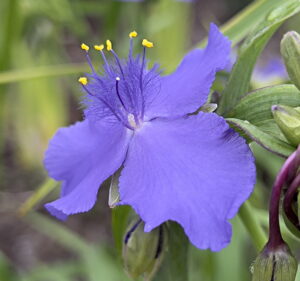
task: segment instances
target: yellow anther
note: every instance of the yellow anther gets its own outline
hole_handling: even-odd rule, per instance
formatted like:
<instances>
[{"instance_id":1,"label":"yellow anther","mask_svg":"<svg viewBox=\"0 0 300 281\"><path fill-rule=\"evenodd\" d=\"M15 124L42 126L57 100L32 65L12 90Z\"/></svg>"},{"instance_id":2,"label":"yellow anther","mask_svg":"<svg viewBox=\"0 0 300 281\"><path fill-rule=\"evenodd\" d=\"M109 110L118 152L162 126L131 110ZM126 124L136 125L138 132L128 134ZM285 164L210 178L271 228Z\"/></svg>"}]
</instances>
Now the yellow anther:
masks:
<instances>
[{"instance_id":1,"label":"yellow anther","mask_svg":"<svg viewBox=\"0 0 300 281\"><path fill-rule=\"evenodd\" d=\"M83 43L81 45L81 49L87 51L89 51L89 46Z\"/></svg>"},{"instance_id":2,"label":"yellow anther","mask_svg":"<svg viewBox=\"0 0 300 281\"><path fill-rule=\"evenodd\" d=\"M89 80L85 77L80 77L78 80L78 82L82 84L83 85L87 85L88 81Z\"/></svg>"},{"instance_id":3,"label":"yellow anther","mask_svg":"<svg viewBox=\"0 0 300 281\"><path fill-rule=\"evenodd\" d=\"M135 31L133 31L129 33L129 37L132 38L133 38L137 37L138 33Z\"/></svg>"},{"instance_id":4,"label":"yellow anther","mask_svg":"<svg viewBox=\"0 0 300 281\"><path fill-rule=\"evenodd\" d=\"M94 45L94 49L98 51L102 51L104 49L104 45L102 44L100 45Z\"/></svg>"},{"instance_id":5,"label":"yellow anther","mask_svg":"<svg viewBox=\"0 0 300 281\"><path fill-rule=\"evenodd\" d=\"M148 41L147 39L143 39L142 44L144 47L151 48L154 46L152 42Z\"/></svg>"},{"instance_id":6,"label":"yellow anther","mask_svg":"<svg viewBox=\"0 0 300 281\"><path fill-rule=\"evenodd\" d=\"M112 42L110 40L106 40L106 45L107 51L111 51L112 49Z\"/></svg>"}]
</instances>

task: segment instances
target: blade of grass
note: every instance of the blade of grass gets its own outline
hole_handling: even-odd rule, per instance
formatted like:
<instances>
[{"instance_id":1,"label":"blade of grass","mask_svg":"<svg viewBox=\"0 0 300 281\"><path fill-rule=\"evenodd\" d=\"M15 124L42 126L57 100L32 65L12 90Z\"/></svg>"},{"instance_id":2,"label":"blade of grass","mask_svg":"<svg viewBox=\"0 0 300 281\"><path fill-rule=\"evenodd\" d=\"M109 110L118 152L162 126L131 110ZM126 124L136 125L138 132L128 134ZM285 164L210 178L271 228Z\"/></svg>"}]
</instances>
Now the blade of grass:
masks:
<instances>
[{"instance_id":1,"label":"blade of grass","mask_svg":"<svg viewBox=\"0 0 300 281\"><path fill-rule=\"evenodd\" d=\"M59 183L58 182L51 179L47 179L41 186L37 188L37 189L21 206L18 211L18 212L20 216L24 216L31 210L47 195L59 185Z\"/></svg>"},{"instance_id":2,"label":"blade of grass","mask_svg":"<svg viewBox=\"0 0 300 281\"><path fill-rule=\"evenodd\" d=\"M71 64L67 64L47 66L39 67L17 70L8 71L0 73L0 84L12 83L31 79L35 79L45 77L51 77L67 75L73 74L77 74L83 72L87 72L89 69L86 63L76 63Z\"/></svg>"}]
</instances>

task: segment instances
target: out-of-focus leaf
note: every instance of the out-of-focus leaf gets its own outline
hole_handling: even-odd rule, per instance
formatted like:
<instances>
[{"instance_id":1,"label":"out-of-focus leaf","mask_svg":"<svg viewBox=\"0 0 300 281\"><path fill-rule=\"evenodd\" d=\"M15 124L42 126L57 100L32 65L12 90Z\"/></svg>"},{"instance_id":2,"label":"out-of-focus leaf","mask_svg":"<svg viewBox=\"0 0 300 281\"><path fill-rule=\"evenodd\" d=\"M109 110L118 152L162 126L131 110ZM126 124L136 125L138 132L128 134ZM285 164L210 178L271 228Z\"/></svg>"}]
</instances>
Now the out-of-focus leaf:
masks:
<instances>
[{"instance_id":1,"label":"out-of-focus leaf","mask_svg":"<svg viewBox=\"0 0 300 281\"><path fill-rule=\"evenodd\" d=\"M0 73L0 84L12 83L27 80L48 77L52 77L61 76L80 73L89 71L87 64L83 63L71 63L73 64L52 65L46 66L36 67L25 69L8 71Z\"/></svg>"},{"instance_id":2,"label":"out-of-focus leaf","mask_svg":"<svg viewBox=\"0 0 300 281\"><path fill-rule=\"evenodd\" d=\"M16 275L12 267L7 259L4 254L0 251L0 280L11 281L15 281L16 279Z\"/></svg>"},{"instance_id":3,"label":"out-of-focus leaf","mask_svg":"<svg viewBox=\"0 0 300 281\"><path fill-rule=\"evenodd\" d=\"M237 62L234 66L230 76L228 84L223 92L218 111L221 114L226 115L238 102L243 95L248 92L252 72L257 59L268 41L274 33L284 21L300 11L300 5L299 0L292 0L290 1L282 1L282 4L278 4L276 8L271 11L268 15L250 35L242 46L240 52Z\"/></svg>"},{"instance_id":4,"label":"out-of-focus leaf","mask_svg":"<svg viewBox=\"0 0 300 281\"><path fill-rule=\"evenodd\" d=\"M153 53L153 61L159 61L164 71L169 72L174 70L182 58L186 47L186 38L189 32L189 13L191 6L181 2L173 1L158 1L153 5L151 14L147 19L148 36L150 36L154 43L159 42L159 45L148 53Z\"/></svg>"},{"instance_id":5,"label":"out-of-focus leaf","mask_svg":"<svg viewBox=\"0 0 300 281\"><path fill-rule=\"evenodd\" d=\"M26 215L29 211L33 209L36 205L37 204L42 200L54 189L59 185L58 182L55 181L51 179L47 179L40 187L38 187L36 191L23 203L19 209L19 214L22 216Z\"/></svg>"},{"instance_id":6,"label":"out-of-focus leaf","mask_svg":"<svg viewBox=\"0 0 300 281\"><path fill-rule=\"evenodd\" d=\"M122 252L123 240L126 229L128 225L128 219L131 209L130 207L126 205L121 205L123 206L118 206L113 209L112 210L112 227L115 244L117 252L121 257Z\"/></svg>"},{"instance_id":7,"label":"out-of-focus leaf","mask_svg":"<svg viewBox=\"0 0 300 281\"><path fill-rule=\"evenodd\" d=\"M247 231L249 235L252 239L252 241L256 248L258 252L261 251L267 241L267 236L263 228L259 225L255 216L253 216L252 212L253 208L250 202L246 201L240 208L239 211L239 216Z\"/></svg>"},{"instance_id":8,"label":"out-of-focus leaf","mask_svg":"<svg viewBox=\"0 0 300 281\"><path fill-rule=\"evenodd\" d=\"M257 127L247 121L242 120L233 118L227 118L226 120L234 127L238 128L239 129L245 133L252 141L254 141L266 149L278 155L283 157L287 157L293 152L295 148L283 141L267 134Z\"/></svg>"},{"instance_id":9,"label":"out-of-focus leaf","mask_svg":"<svg viewBox=\"0 0 300 281\"><path fill-rule=\"evenodd\" d=\"M73 281L75 277L82 276L84 272L84 268L83 267L80 263L73 260L70 262L61 262L57 264L45 265L40 265L34 268L28 273L22 276L21 280L24 281L52 281L56 280L63 281Z\"/></svg>"},{"instance_id":10,"label":"out-of-focus leaf","mask_svg":"<svg viewBox=\"0 0 300 281\"><path fill-rule=\"evenodd\" d=\"M64 93L59 80L52 79L41 78L34 81L23 81L18 85L19 95L11 94L7 97L6 111L6 115L15 130L15 137L20 149L19 158L27 166L37 167L41 165L48 142L58 128L66 124L67 114L65 107L67 100L67 95ZM37 56L32 54L28 48L26 43L22 41L19 45L21 49L19 52L18 65L25 66L32 64L46 64L52 61L50 56L45 53L41 53Z\"/></svg>"},{"instance_id":11,"label":"out-of-focus leaf","mask_svg":"<svg viewBox=\"0 0 300 281\"><path fill-rule=\"evenodd\" d=\"M168 242L167 251L165 254L164 260L159 271L153 281L188 281L188 256L189 242L182 228L179 224L170 221L168 224Z\"/></svg>"},{"instance_id":12,"label":"out-of-focus leaf","mask_svg":"<svg viewBox=\"0 0 300 281\"><path fill-rule=\"evenodd\" d=\"M107 252L104 247L95 247L95 245L91 245L86 242L76 234L67 229L64 225L57 222L37 213L32 213L25 217L24 217L27 222L36 229L62 245L62 246L67 248L76 253L81 259L85 266L85 275L89 277L88 281L99 281L99 278L108 281L128 280L121 270L121 267Z\"/></svg>"},{"instance_id":13,"label":"out-of-focus leaf","mask_svg":"<svg viewBox=\"0 0 300 281\"><path fill-rule=\"evenodd\" d=\"M282 0L257 0L254 1L241 11L238 13L222 26L221 29L224 34L229 37L232 42L233 46L234 46L246 37L251 30L261 21L269 14L269 12L283 2ZM205 43L204 39L201 43L202 47Z\"/></svg>"}]
</instances>

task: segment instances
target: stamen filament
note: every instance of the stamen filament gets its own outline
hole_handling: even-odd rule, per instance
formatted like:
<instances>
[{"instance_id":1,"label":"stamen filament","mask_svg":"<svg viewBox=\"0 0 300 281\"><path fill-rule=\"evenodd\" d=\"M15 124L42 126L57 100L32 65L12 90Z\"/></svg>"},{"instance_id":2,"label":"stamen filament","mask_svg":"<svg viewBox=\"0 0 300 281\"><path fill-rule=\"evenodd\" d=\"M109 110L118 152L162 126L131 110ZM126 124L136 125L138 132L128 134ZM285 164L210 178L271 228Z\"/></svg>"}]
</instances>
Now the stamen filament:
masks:
<instances>
[{"instance_id":1,"label":"stamen filament","mask_svg":"<svg viewBox=\"0 0 300 281\"><path fill-rule=\"evenodd\" d=\"M86 51L86 55L87 61L93 73L96 73L91 60L89 55L88 51Z\"/></svg>"},{"instance_id":2,"label":"stamen filament","mask_svg":"<svg viewBox=\"0 0 300 281\"><path fill-rule=\"evenodd\" d=\"M139 83L141 96L142 100L141 113L141 117L143 117L144 113L144 104L143 87L143 72L145 64L146 48L147 47L143 47L143 52L141 68Z\"/></svg>"},{"instance_id":3,"label":"stamen filament","mask_svg":"<svg viewBox=\"0 0 300 281\"><path fill-rule=\"evenodd\" d=\"M93 73L95 73L95 71L90 58L88 53L89 49L89 46L84 43L82 43L80 47L82 47L80 48L86 52L86 57L89 65Z\"/></svg>"},{"instance_id":4,"label":"stamen filament","mask_svg":"<svg viewBox=\"0 0 300 281\"><path fill-rule=\"evenodd\" d=\"M129 33L130 42L129 55L129 59L132 55L133 51L133 38L137 37L137 35L138 35L136 31L133 31Z\"/></svg>"},{"instance_id":5,"label":"stamen filament","mask_svg":"<svg viewBox=\"0 0 300 281\"><path fill-rule=\"evenodd\" d=\"M123 78L124 80L125 78L125 77L121 64L120 59L119 59L117 54L116 53L112 48L111 51L113 54L115 58L116 62L117 63Z\"/></svg>"},{"instance_id":6,"label":"stamen filament","mask_svg":"<svg viewBox=\"0 0 300 281\"><path fill-rule=\"evenodd\" d=\"M105 64L105 66L108 72L111 73L110 65L109 64L107 60L104 51L103 53L103 49L98 49L94 48L97 50L101 53L102 58Z\"/></svg>"}]
</instances>

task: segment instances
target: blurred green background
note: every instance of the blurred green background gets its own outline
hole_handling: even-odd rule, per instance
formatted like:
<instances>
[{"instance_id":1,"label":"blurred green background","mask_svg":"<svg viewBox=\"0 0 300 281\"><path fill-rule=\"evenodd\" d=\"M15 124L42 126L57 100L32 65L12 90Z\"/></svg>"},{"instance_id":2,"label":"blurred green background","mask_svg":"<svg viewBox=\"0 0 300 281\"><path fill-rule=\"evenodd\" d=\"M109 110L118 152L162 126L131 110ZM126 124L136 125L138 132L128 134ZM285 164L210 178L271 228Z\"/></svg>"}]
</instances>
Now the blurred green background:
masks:
<instances>
[{"instance_id":1,"label":"blurred green background","mask_svg":"<svg viewBox=\"0 0 300 281\"><path fill-rule=\"evenodd\" d=\"M244 0L201 0L190 3L183 3L170 0L152 0L141 3L129 3L113 1L90 0L0 0L0 203L0 281L64 281L71 280L94 281L108 281L129 280L122 270L121 259L115 250L111 224L111 211L107 206L108 180L99 191L99 199L93 211L71 217L66 223L59 222L44 211L42 204L57 197L59 193L59 184L48 180L43 167L43 155L49 140L58 128L82 119L82 113L78 104L81 93L77 78L88 69L84 54L80 48L81 41L91 45L102 43L110 37L118 54L125 55L128 51L128 33L135 29L142 36L154 42L155 46L148 54L154 61L158 61L166 72L172 71L186 52L206 36L210 21L221 25L254 1ZM238 216L233 221L233 241L228 248L219 253L197 250L191 246L189 254L189 280L222 281L251 280L249 268L257 253ZM254 214L260 224L267 225L266 204L272 182L283 160L252 144L257 159L258 183L252 199L259 210ZM291 29L297 29L300 19L296 16L290 20L276 33L261 57L260 64L279 56L279 42L284 32ZM285 232L285 236L293 246L294 253L300 257L298 242ZM271 81L255 79L252 87L264 86ZM101 59L95 52L91 53L94 64L100 67ZM222 90L226 75L215 84L215 90ZM243 39L244 35L238 31L235 35L235 43ZM247 28L253 28L257 22L253 18ZM255 1L268 4L271 8L273 0ZM280 79L271 83L280 83Z\"/></svg>"}]
</instances>

